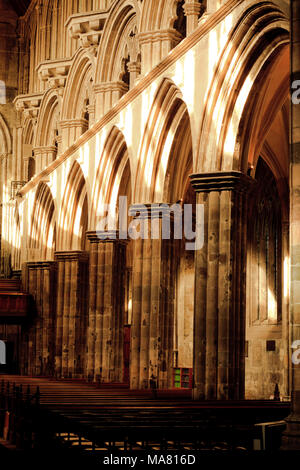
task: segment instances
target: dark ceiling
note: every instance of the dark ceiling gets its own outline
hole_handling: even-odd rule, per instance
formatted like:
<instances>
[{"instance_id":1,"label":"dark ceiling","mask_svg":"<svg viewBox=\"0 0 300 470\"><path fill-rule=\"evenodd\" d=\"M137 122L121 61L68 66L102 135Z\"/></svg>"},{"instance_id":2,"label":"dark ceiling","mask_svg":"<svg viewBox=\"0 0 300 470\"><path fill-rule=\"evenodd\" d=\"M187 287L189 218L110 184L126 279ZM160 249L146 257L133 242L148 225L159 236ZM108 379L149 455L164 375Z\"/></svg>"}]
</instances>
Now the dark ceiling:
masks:
<instances>
[{"instance_id":1,"label":"dark ceiling","mask_svg":"<svg viewBox=\"0 0 300 470\"><path fill-rule=\"evenodd\" d=\"M26 11L30 3L30 0L9 0L9 2L11 6L17 14L19 16L23 16Z\"/></svg>"}]
</instances>

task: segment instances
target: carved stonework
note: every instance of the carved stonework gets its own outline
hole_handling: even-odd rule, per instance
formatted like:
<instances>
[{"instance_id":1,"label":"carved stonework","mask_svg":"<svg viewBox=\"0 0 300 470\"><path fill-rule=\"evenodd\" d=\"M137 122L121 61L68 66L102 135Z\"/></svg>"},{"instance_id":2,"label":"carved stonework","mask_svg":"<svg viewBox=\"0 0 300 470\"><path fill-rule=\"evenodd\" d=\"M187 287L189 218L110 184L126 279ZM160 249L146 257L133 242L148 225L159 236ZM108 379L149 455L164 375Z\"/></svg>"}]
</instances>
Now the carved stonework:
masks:
<instances>
[{"instance_id":1,"label":"carved stonework","mask_svg":"<svg viewBox=\"0 0 300 470\"><path fill-rule=\"evenodd\" d=\"M99 44L103 28L107 17L107 13L102 11L99 11L82 14L77 14L70 16L66 24L67 29L69 30L70 36L74 39L79 39L82 47L87 48L91 46L95 46Z\"/></svg>"},{"instance_id":2,"label":"carved stonework","mask_svg":"<svg viewBox=\"0 0 300 470\"><path fill-rule=\"evenodd\" d=\"M67 77L71 64L71 60L65 60L61 61L54 60L56 61L48 61L40 63L38 67L37 66L37 71L39 76L42 81L46 81L49 88L63 88L65 85Z\"/></svg>"},{"instance_id":3,"label":"carved stonework","mask_svg":"<svg viewBox=\"0 0 300 470\"><path fill-rule=\"evenodd\" d=\"M14 100L13 102L15 106L17 111L22 112L25 118L29 118L34 120L35 121L37 120L42 99L43 95L39 93L34 93L36 94L21 95L17 96Z\"/></svg>"},{"instance_id":4,"label":"carved stonework","mask_svg":"<svg viewBox=\"0 0 300 470\"><path fill-rule=\"evenodd\" d=\"M166 41L170 43L171 44L171 48L175 47L181 40L182 38L181 34L179 33L174 29L168 29L166 30L152 31L141 33L139 35L139 41L141 45L143 44L159 42L160 41Z\"/></svg>"},{"instance_id":5,"label":"carved stonework","mask_svg":"<svg viewBox=\"0 0 300 470\"><path fill-rule=\"evenodd\" d=\"M204 8L198 1L192 0L186 0L184 5L183 7L185 15L187 18L187 34L193 33L194 28L195 30L198 25L198 19L201 12L203 12Z\"/></svg>"}]
</instances>

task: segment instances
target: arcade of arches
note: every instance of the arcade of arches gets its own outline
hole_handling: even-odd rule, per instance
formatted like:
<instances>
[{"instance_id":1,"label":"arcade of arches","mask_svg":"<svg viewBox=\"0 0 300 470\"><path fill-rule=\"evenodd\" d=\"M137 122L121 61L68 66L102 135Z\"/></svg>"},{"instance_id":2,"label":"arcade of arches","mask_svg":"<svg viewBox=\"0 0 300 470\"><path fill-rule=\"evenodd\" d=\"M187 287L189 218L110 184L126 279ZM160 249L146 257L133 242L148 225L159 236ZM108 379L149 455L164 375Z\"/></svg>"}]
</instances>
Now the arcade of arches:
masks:
<instances>
[{"instance_id":1,"label":"arcade of arches","mask_svg":"<svg viewBox=\"0 0 300 470\"><path fill-rule=\"evenodd\" d=\"M194 399L270 399L277 383L282 399L291 397L294 385L291 358L291 302L297 302L295 293L290 297L290 167L289 144L290 114L289 84L290 64L290 14L288 1L220 0L121 0L47 1L31 0L26 11L17 13L7 0L1 0L0 36L2 41L0 70L1 244L1 278L21 278L23 291L31 294L35 302L25 323L0 322L0 339L11 345L11 367L22 374L81 378L102 382L128 382L133 389L156 387L163 388L192 387ZM127 197L128 210L125 219L128 226L137 216L147 228L151 203L192 204L194 217L197 203L202 205L204 242L200 249L186 250L186 239L163 239L161 218L157 215L158 238L125 238L107 231L102 238L98 228L107 203L116 207L111 219L121 220L120 196Z\"/></svg>"}]
</instances>

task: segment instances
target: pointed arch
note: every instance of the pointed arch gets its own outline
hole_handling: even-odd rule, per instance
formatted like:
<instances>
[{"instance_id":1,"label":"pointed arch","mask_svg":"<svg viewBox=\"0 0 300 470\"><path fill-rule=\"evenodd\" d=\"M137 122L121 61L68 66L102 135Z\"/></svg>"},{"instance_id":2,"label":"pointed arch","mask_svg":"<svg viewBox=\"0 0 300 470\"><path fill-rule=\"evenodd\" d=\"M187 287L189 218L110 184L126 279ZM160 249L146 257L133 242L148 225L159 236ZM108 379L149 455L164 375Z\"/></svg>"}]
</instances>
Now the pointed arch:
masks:
<instances>
[{"instance_id":1,"label":"pointed arch","mask_svg":"<svg viewBox=\"0 0 300 470\"><path fill-rule=\"evenodd\" d=\"M0 155L3 154L10 154L12 151L12 141L9 129L3 117L0 112Z\"/></svg>"},{"instance_id":2,"label":"pointed arch","mask_svg":"<svg viewBox=\"0 0 300 470\"><path fill-rule=\"evenodd\" d=\"M24 179L29 180L34 176L35 172L35 161L33 149L33 144L34 140L35 132L32 119L26 117L24 121L23 128L23 147Z\"/></svg>"},{"instance_id":3,"label":"pointed arch","mask_svg":"<svg viewBox=\"0 0 300 470\"><path fill-rule=\"evenodd\" d=\"M160 202L169 191L165 180L167 177L167 170L171 156L172 150L181 148L183 150L187 149L187 158L192 158L192 139L189 115L181 93L177 86L169 79L164 79L157 92L152 105L146 125L139 152L137 175L135 181L134 194L135 202ZM183 143L179 146L180 138L183 138ZM183 161L187 161L184 156Z\"/></svg>"},{"instance_id":4,"label":"pointed arch","mask_svg":"<svg viewBox=\"0 0 300 470\"><path fill-rule=\"evenodd\" d=\"M245 142L249 141L243 116L247 114L253 125L253 114L249 112L249 100L257 102L259 91L257 78L273 61L276 56L278 61L289 41L288 28L288 21L283 12L271 2L265 2L258 4L254 1L252 6L245 12L234 27L222 52L215 71L215 75L207 94L199 139L196 172L222 170L239 170L246 171L248 162L246 157ZM275 113L283 104L286 98L286 87L283 83L288 83L289 67L282 66L281 75L273 94L273 102L264 103L264 92L259 96L260 104L264 109L260 119L259 128L263 127L263 133L267 132ZM258 129L256 124L253 129Z\"/></svg>"},{"instance_id":5,"label":"pointed arch","mask_svg":"<svg viewBox=\"0 0 300 470\"><path fill-rule=\"evenodd\" d=\"M113 4L109 17L105 24L98 52L97 57L104 57L108 59L104 60L98 60L96 70L95 82L99 84L107 82L114 82L122 80L123 69L124 65L122 61L127 57L124 56L126 49L126 39L134 29L139 33L140 10L139 3L135 0L121 0Z\"/></svg>"},{"instance_id":6,"label":"pointed arch","mask_svg":"<svg viewBox=\"0 0 300 470\"><path fill-rule=\"evenodd\" d=\"M24 124L23 127L24 131L23 132L23 141L25 145L32 145L34 141L34 129L33 125L32 120L33 119L30 118L26 119Z\"/></svg>"},{"instance_id":7,"label":"pointed arch","mask_svg":"<svg viewBox=\"0 0 300 470\"><path fill-rule=\"evenodd\" d=\"M61 120L77 119L85 119L86 103L88 99L90 104L93 104L92 87L94 75L93 65L90 58L85 49L81 48L77 52L74 58L72 65L68 74L67 82L66 83L64 97L62 103Z\"/></svg>"},{"instance_id":8,"label":"pointed arch","mask_svg":"<svg viewBox=\"0 0 300 470\"><path fill-rule=\"evenodd\" d=\"M163 181L163 187L158 178L156 184L160 184L163 188L163 196L162 200L174 203L178 201L183 201L190 188L190 181L189 177L193 171L193 162L192 141L191 126L188 112L184 105L182 107L182 111L178 116L178 122L168 156L167 168L165 172L161 169L161 177Z\"/></svg>"},{"instance_id":9,"label":"pointed arch","mask_svg":"<svg viewBox=\"0 0 300 470\"><path fill-rule=\"evenodd\" d=\"M131 193L131 173L128 152L126 143L123 133L115 126L113 126L106 140L98 168L96 172L92 196L93 206L91 209L91 217L93 216L93 220L91 219L92 227L96 227L98 217L103 214L103 208L105 203L117 207L119 193L120 189L127 194ZM121 188L121 181L123 182L124 188Z\"/></svg>"},{"instance_id":10,"label":"pointed arch","mask_svg":"<svg viewBox=\"0 0 300 470\"><path fill-rule=\"evenodd\" d=\"M141 31L144 32L151 31L155 31L165 29L173 28L175 20L177 19L177 15L176 11L179 0L158 0L158 1L154 10L153 5L153 0L144 0L143 5L141 17Z\"/></svg>"},{"instance_id":11,"label":"pointed arch","mask_svg":"<svg viewBox=\"0 0 300 470\"><path fill-rule=\"evenodd\" d=\"M86 183L82 170L78 162L75 160L68 175L65 189L62 201L59 218L57 238L57 251L70 250L83 250L85 247L85 232L87 231L88 223L88 201Z\"/></svg>"},{"instance_id":12,"label":"pointed arch","mask_svg":"<svg viewBox=\"0 0 300 470\"><path fill-rule=\"evenodd\" d=\"M38 186L35 198L32 215L29 236L29 249L32 257L37 261L50 260L54 260L54 255L56 240L55 241L56 221L56 212L53 197L50 188L46 183L42 182Z\"/></svg>"},{"instance_id":13,"label":"pointed arch","mask_svg":"<svg viewBox=\"0 0 300 470\"><path fill-rule=\"evenodd\" d=\"M46 92L43 98L40 109L37 125L36 137L35 140L34 147L47 147L55 145L56 138L58 131L59 122L60 116L60 101L56 91L51 89Z\"/></svg>"}]
</instances>

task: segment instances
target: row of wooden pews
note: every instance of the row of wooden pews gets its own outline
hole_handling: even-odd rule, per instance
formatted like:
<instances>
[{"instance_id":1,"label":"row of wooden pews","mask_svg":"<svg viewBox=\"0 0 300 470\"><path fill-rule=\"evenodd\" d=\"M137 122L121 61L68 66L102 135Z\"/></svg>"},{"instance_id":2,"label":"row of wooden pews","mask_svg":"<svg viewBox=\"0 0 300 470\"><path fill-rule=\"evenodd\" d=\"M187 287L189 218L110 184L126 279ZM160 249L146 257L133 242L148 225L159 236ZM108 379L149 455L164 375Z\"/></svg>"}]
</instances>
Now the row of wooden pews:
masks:
<instances>
[{"instance_id":1,"label":"row of wooden pews","mask_svg":"<svg viewBox=\"0 0 300 470\"><path fill-rule=\"evenodd\" d=\"M3 440L8 441L19 448L62 448L72 452L87 452L136 450L169 450L174 449L197 450L252 450L255 442L262 441L262 431L258 424L265 422L278 423L273 429L272 447L278 446L278 437L284 428L283 420L290 412L290 402L251 401L229 402L194 402L187 396L182 396L180 391L158 391L155 399L150 391L136 391L107 385L103 387L77 380L56 380L48 378L6 375L2 377L0 391L0 431Z\"/></svg>"}]
</instances>

